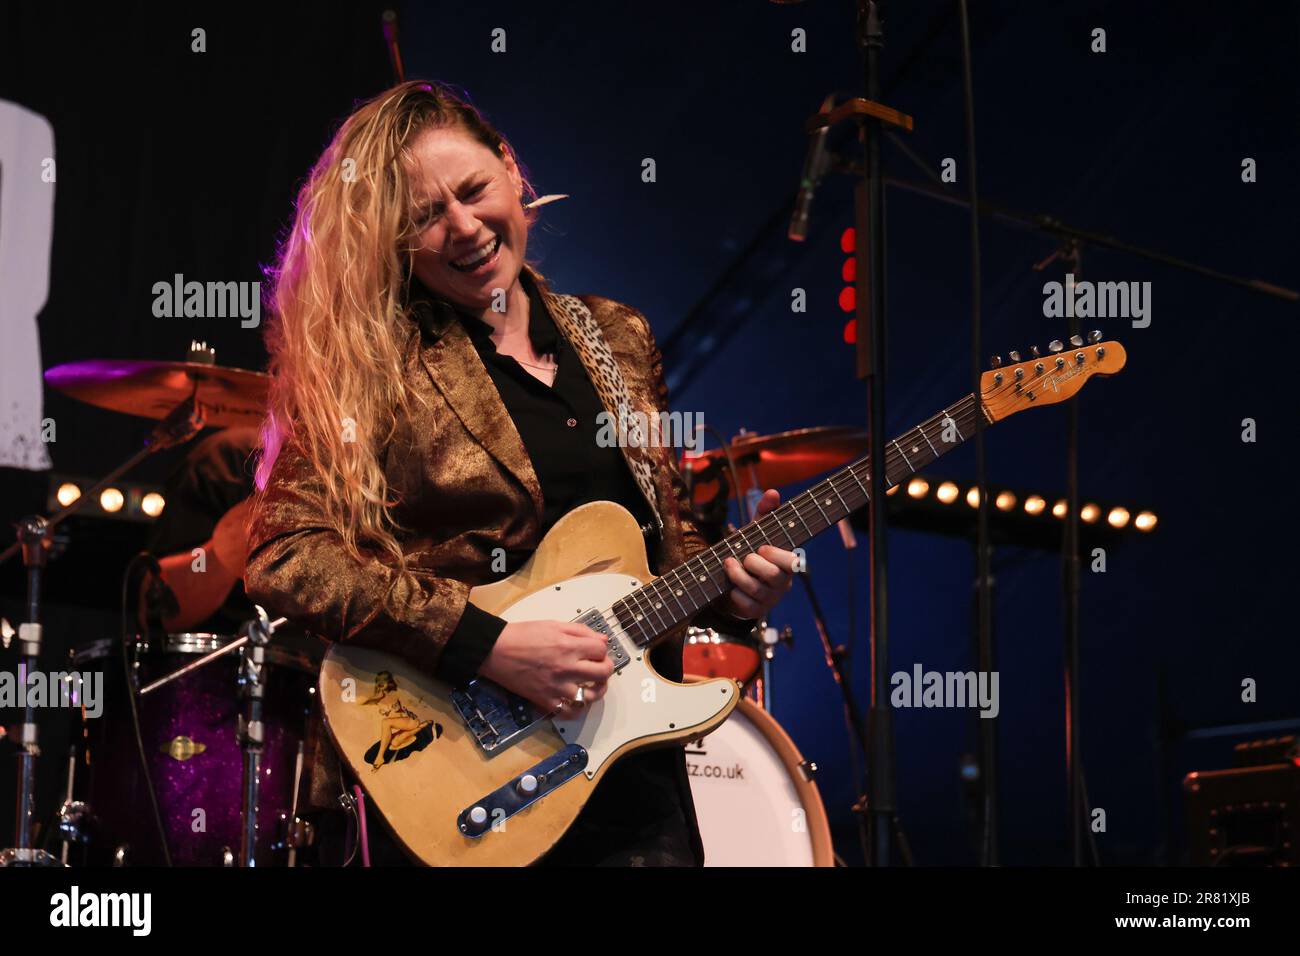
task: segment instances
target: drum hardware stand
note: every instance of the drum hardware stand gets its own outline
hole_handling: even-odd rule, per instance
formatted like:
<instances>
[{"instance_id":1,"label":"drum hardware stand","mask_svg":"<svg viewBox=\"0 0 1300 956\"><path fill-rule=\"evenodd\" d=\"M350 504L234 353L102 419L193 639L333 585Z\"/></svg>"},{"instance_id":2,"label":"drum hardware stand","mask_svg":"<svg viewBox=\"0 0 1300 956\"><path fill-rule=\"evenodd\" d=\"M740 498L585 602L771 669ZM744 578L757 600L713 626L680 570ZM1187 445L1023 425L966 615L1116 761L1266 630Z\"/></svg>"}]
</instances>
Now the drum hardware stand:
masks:
<instances>
[{"instance_id":1,"label":"drum hardware stand","mask_svg":"<svg viewBox=\"0 0 1300 956\"><path fill-rule=\"evenodd\" d=\"M56 815L55 826L62 839L60 862L63 866L67 866L71 844L88 844L91 839L91 831L96 827L96 821L89 803L74 799L74 788L78 750L74 743L69 752L65 794L65 798Z\"/></svg>"},{"instance_id":2,"label":"drum hardware stand","mask_svg":"<svg viewBox=\"0 0 1300 956\"><path fill-rule=\"evenodd\" d=\"M787 625L779 630L768 623L767 618L762 618L753 630L759 637L761 649L761 665L760 676L755 684L752 696L754 700L764 711L772 712L772 678L775 649L778 644L783 644L789 649L793 648L793 628Z\"/></svg>"},{"instance_id":3,"label":"drum hardware stand","mask_svg":"<svg viewBox=\"0 0 1300 956\"><path fill-rule=\"evenodd\" d=\"M249 643L249 637L244 635L231 642L172 672L149 683L137 691L138 696L143 696L162 687L167 684L182 677L231 652L242 649ZM287 622L287 618L282 617L270 622L269 626L272 631Z\"/></svg>"},{"instance_id":4,"label":"drum hardware stand","mask_svg":"<svg viewBox=\"0 0 1300 956\"><path fill-rule=\"evenodd\" d=\"M286 853L285 865L290 868L296 868L299 850L312 846L315 841L315 830L310 822L299 818L297 811L305 759L305 744L299 740L295 762L291 806L288 812L280 811L278 823L280 832L272 848Z\"/></svg>"},{"instance_id":5,"label":"drum hardware stand","mask_svg":"<svg viewBox=\"0 0 1300 956\"><path fill-rule=\"evenodd\" d=\"M37 668L42 643L41 604L42 578L52 540L52 531L103 489L155 452L186 442L204 427L204 413L193 394L158 424L140 449L74 501L49 517L34 515L21 518L17 525L17 541L0 554L0 564L21 553L27 572L27 621L19 626L20 650L19 676L24 685L29 674ZM50 853L32 848L32 817L35 798L35 763L40 754L36 711L30 701L26 701L18 736L18 775L14 847L0 851L0 866L61 865Z\"/></svg>"},{"instance_id":6,"label":"drum hardware stand","mask_svg":"<svg viewBox=\"0 0 1300 956\"><path fill-rule=\"evenodd\" d=\"M241 661L238 682L247 707L239 722L238 739L244 754L243 797L241 812L241 837L238 860L241 867L256 867L257 818L261 763L264 740L263 703L266 679L265 649L274 631L285 619L270 620L264 608L255 604L256 617L242 624L240 641L246 646L241 650Z\"/></svg>"},{"instance_id":7,"label":"drum hardware stand","mask_svg":"<svg viewBox=\"0 0 1300 956\"><path fill-rule=\"evenodd\" d=\"M812 584L810 573L806 567L796 574L803 586L813 613L814 623L822 644L825 661L834 678L843 700L843 710L853 743L869 763L868 735L865 730L860 707L853 693L848 674L849 648L843 644L836 645L831 640L822 609ZM852 808L858 819L862 846L866 859L870 860L870 831L867 813L869 803L868 796L862 789L862 777L853 781L857 797ZM906 843L900 829L899 836L901 842Z\"/></svg>"}]
</instances>

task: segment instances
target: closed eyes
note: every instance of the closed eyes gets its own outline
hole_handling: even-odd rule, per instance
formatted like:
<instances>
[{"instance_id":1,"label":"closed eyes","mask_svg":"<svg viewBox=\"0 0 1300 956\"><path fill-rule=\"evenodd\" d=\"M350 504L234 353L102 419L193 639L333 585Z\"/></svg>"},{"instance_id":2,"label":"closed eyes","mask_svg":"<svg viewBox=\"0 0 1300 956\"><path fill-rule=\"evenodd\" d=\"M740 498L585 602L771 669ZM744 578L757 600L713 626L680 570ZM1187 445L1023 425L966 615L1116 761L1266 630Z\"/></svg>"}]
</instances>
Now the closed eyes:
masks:
<instances>
[{"instance_id":1,"label":"closed eyes","mask_svg":"<svg viewBox=\"0 0 1300 956\"><path fill-rule=\"evenodd\" d=\"M431 224L441 217L443 210L443 205L439 203L421 210L417 215L416 221L423 226ZM487 186L487 182L481 182L471 187L464 193L461 201L476 199L481 195Z\"/></svg>"}]
</instances>

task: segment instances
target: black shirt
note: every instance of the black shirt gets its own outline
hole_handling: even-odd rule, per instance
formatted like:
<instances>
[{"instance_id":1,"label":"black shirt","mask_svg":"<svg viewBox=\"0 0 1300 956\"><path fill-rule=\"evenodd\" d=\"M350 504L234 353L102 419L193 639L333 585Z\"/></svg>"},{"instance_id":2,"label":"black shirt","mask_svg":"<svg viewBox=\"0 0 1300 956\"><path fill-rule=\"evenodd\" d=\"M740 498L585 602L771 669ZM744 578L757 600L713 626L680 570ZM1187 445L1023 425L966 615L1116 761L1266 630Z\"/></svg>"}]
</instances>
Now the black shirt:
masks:
<instances>
[{"instance_id":1,"label":"black shirt","mask_svg":"<svg viewBox=\"0 0 1300 956\"><path fill-rule=\"evenodd\" d=\"M621 451L615 444L604 447L597 440L607 414L576 352L556 327L539 289L525 270L519 279L529 298L529 336L537 355L552 353L558 368L552 386L536 379L514 357L500 354L491 339L492 326L458 307L456 311L514 423L537 476L543 499L542 536L562 517L578 505L604 499L624 506L642 526L654 520L648 504L634 480ZM474 678L507 622L468 604L461 620L444 647L436 676L457 687ZM517 571L532 551L507 554L507 569ZM680 680L670 666L665 676Z\"/></svg>"},{"instance_id":2,"label":"black shirt","mask_svg":"<svg viewBox=\"0 0 1300 956\"><path fill-rule=\"evenodd\" d=\"M557 328L533 279L523 270L519 278L529 297L529 336L536 355L553 353L558 369L552 386L533 377L514 357L499 354L491 338L493 327L475 316L456 310L518 431L536 473L544 501L542 536L570 510L589 501L608 500L625 507L642 526L654 522L652 513L616 443L604 446L596 439L608 415L577 353ZM547 858L547 863L643 865L697 865L680 791L686 785L683 751L679 747L640 752L624 758L607 771L578 820ZM437 675L454 685L465 683L475 675L507 622L470 604L444 648ZM665 643L652 654L657 669L671 680L681 680L680 646ZM515 571L532 552L508 555L508 568Z\"/></svg>"}]
</instances>

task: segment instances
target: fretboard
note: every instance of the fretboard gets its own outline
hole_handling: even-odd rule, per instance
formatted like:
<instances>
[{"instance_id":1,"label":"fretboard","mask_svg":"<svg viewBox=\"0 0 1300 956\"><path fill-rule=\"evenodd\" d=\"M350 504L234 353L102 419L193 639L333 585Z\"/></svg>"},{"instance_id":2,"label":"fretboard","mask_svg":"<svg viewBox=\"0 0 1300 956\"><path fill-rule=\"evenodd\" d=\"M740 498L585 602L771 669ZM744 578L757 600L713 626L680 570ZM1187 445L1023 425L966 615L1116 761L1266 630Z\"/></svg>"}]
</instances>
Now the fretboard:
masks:
<instances>
[{"instance_id":1,"label":"fretboard","mask_svg":"<svg viewBox=\"0 0 1300 956\"><path fill-rule=\"evenodd\" d=\"M740 560L765 544L792 551L869 502L870 457L866 455L644 586L614 603L613 608L626 632L639 646L647 646L686 622L732 587L723 563L728 554ZM886 488L898 484L972 436L981 408L970 395L911 430L886 444Z\"/></svg>"}]
</instances>

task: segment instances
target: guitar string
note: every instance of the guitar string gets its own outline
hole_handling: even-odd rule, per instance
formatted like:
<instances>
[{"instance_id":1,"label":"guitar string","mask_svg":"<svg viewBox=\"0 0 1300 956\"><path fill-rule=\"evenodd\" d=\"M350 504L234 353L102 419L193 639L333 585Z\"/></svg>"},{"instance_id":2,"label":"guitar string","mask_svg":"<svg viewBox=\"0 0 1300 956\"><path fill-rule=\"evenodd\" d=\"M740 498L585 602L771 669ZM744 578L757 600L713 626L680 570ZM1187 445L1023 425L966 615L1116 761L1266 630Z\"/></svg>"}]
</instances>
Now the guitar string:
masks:
<instances>
[{"instance_id":1,"label":"guitar string","mask_svg":"<svg viewBox=\"0 0 1300 956\"><path fill-rule=\"evenodd\" d=\"M794 540L775 515L784 508L789 509L800 521L809 533L809 540L829 528L834 522L828 521L825 513L816 501L817 498L829 491L843 502L843 498L835 481L845 482L847 488L850 481L857 486L865 498L867 493L854 473L869 462L869 456L865 456L856 462L848 466L792 499L788 502L739 529L723 541L698 554L658 579L633 591L620 600L630 608L642 611L641 617L646 617L646 610L659 619L660 634L665 628L662 615L657 612L657 607L662 605L658 602L653 610L648 605L648 599L643 592L653 589L658 597L657 584L661 581L672 581L681 586L681 570L699 558L700 563L711 578L713 573L708 567L705 557L711 557L725 575L725 567L716 549L728 544L733 538L738 537L750 552L756 550L745 535L745 531L752 527L757 530L764 543L770 543L770 539L775 537L772 533L772 529L764 527L764 522L771 518L786 534L788 540ZM920 431L925 440L933 447L925 433L924 429L951 419L958 425L958 432L961 433L960 425L969 425L973 420L972 412L978 413L970 395L955 404L952 408L937 413L917 427L898 437L911 439L912 432ZM907 468L915 475L915 471L907 461L906 455L899 449L887 449L886 458L886 474L901 460L905 462ZM809 502L814 504L825 524L814 533L808 525L804 513ZM709 588L697 586L696 580L691 580L687 586L692 592L699 591L707 596ZM729 546L724 549L730 554L736 548ZM808 517L815 522L817 518L810 513ZM802 503L802 511L800 501L801 497L809 500ZM725 593L727 589L724 585L720 593ZM610 608L613 612L617 615L617 608ZM716 586L717 582L709 582ZM896 444L899 439L893 439ZM937 453L935 459L941 456ZM894 481L891 485L899 483ZM639 621L640 617L633 619ZM632 639L637 640L629 634Z\"/></svg>"},{"instance_id":2,"label":"guitar string","mask_svg":"<svg viewBox=\"0 0 1300 956\"><path fill-rule=\"evenodd\" d=\"M663 615L659 614L657 607L651 607L645 592L653 589L658 597L657 584L670 578L678 585L682 584L681 573L687 565L698 561L709 576L709 580L699 587L694 579L686 583L686 589L692 592L698 591L705 596L709 595L708 584L719 586L713 579L713 572L708 569L706 558L711 556L725 576L725 566L716 549L738 536L747 548L753 549L744 533L747 528L755 527L766 544L772 535L762 524L765 520L772 519L781 528L780 519L775 517L778 511L789 509L810 534L805 540L810 540L829 528L834 522L830 522L824 525L816 532L811 532L804 515L800 509L799 500L806 497L816 505L816 497L824 492L816 491L826 485L839 498L839 490L834 483L838 480L846 482L850 480L862 490L861 482L854 473L860 468L869 464L870 456L866 456L847 466L774 510L747 524L722 541L695 555L661 577L637 588L617 601L615 605L621 603L640 614L632 618L643 633L646 628L638 623L644 618L651 626L647 612L659 619L659 631L643 643L630 633L631 627L623 625L616 606L612 606L601 611L602 617L612 613L616 621L621 625L619 629L635 644L639 647L647 646L667 630L671 630L673 626L680 626L680 622L665 628ZM961 426L973 423L975 417L979 412L979 404L975 402L973 394L969 394L949 408L944 409L896 439L892 439L890 443L896 443L903 438L908 438L915 432L920 432L922 437L934 451L934 447L925 433L925 429L950 419L958 426L957 430L961 435ZM887 444L886 459L886 478L893 466L901 460L907 462L906 456L896 448L890 449ZM724 585L718 595L704 602L694 613L698 613L711 600L715 600L727 591ZM1002 397L997 394L990 394L984 403L985 407L991 401ZM870 502L868 497L859 508ZM908 462L905 466L915 474ZM726 551L729 553L735 549L729 546ZM826 519L825 513L821 512L822 520ZM1003 386L1001 390L1005 393L1007 386ZM935 460L943 454L935 454ZM792 540L787 532L787 539Z\"/></svg>"}]
</instances>

